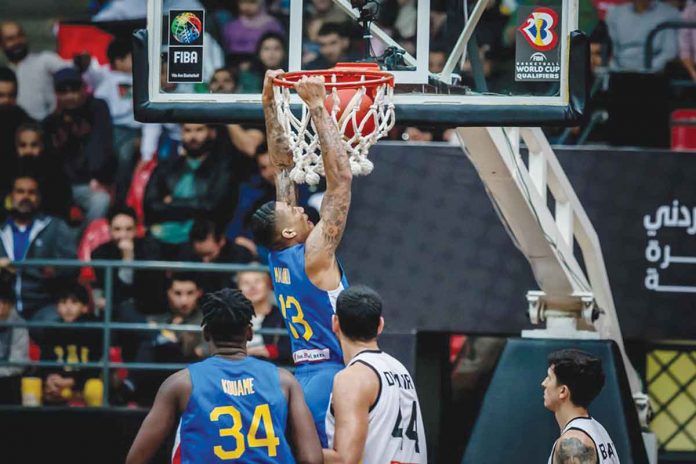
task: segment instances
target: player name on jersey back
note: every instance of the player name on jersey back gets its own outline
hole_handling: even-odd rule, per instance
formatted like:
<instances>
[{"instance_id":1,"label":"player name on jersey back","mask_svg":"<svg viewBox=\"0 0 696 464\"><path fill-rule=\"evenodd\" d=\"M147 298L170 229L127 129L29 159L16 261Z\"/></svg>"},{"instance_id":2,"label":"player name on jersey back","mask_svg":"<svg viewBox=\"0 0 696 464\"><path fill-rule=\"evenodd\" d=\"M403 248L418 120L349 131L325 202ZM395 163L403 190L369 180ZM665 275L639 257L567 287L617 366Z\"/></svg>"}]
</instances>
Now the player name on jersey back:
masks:
<instances>
[{"instance_id":1,"label":"player name on jersey back","mask_svg":"<svg viewBox=\"0 0 696 464\"><path fill-rule=\"evenodd\" d=\"M291 281L289 269L284 267L273 267L274 282L287 285L291 285Z\"/></svg>"},{"instance_id":2,"label":"player name on jersey back","mask_svg":"<svg viewBox=\"0 0 696 464\"><path fill-rule=\"evenodd\" d=\"M221 383L223 391L228 394L234 396L244 396L254 394L253 378L246 378L242 379L234 380L221 379Z\"/></svg>"},{"instance_id":3,"label":"player name on jersey back","mask_svg":"<svg viewBox=\"0 0 696 464\"><path fill-rule=\"evenodd\" d=\"M398 385L398 387L403 389L414 390L415 388L409 373L401 373L395 372L383 371L382 373L386 382L388 386Z\"/></svg>"}]
</instances>

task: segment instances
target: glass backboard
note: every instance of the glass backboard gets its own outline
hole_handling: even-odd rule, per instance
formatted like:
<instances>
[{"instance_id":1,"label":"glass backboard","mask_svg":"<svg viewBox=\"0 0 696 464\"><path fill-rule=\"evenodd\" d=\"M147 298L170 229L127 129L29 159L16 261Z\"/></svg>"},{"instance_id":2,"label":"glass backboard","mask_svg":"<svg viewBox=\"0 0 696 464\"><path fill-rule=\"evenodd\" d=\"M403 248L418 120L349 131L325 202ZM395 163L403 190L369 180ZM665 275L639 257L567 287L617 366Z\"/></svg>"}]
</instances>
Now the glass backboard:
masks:
<instances>
[{"instance_id":1,"label":"glass backboard","mask_svg":"<svg viewBox=\"0 0 696 464\"><path fill-rule=\"evenodd\" d=\"M260 82L265 69L278 67L291 71L331 68L338 62L377 62L396 77L394 102L399 123L447 125L511 125L570 124L583 115L588 64L587 39L577 31L577 0L541 0L524 5L521 0L488 1L416 0L329 0L280 0L264 4L264 0L209 1L217 7L207 9L197 0L148 0L147 30L136 34L135 74L136 88L136 115L143 120L230 122L263 121L260 103ZM214 74L222 67L232 69L232 73Z\"/></svg>"}]
</instances>

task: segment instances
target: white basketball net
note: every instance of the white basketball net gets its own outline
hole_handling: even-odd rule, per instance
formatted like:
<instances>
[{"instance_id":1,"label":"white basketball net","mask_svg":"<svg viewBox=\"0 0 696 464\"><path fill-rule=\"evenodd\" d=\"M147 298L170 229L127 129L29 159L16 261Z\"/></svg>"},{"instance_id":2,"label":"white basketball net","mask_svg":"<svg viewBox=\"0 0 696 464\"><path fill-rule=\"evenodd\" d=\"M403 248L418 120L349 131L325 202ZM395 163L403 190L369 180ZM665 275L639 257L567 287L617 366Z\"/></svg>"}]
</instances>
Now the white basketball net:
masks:
<instances>
[{"instance_id":1,"label":"white basketball net","mask_svg":"<svg viewBox=\"0 0 696 464\"><path fill-rule=\"evenodd\" d=\"M349 157L353 175L367 175L371 173L374 166L367 156L370 147L389 132L395 123L394 107L392 99L393 87L385 83L375 88L373 101L362 120L357 120L361 101L368 89L364 86L358 87L355 94L341 114L340 119L336 119L341 107L337 89L334 87L328 95L334 100L330 114L340 133L344 135L342 140ZM320 144L317 132L308 110L304 102L301 117L297 118L290 109L290 88L275 85L274 90L278 119L289 140L289 144L293 154L294 166L289 176L295 183L302 184L316 185L325 174L320 151ZM350 138L345 137L346 131L350 126L353 134ZM336 74L331 74L331 82L336 82ZM370 128L369 121L375 124Z\"/></svg>"}]
</instances>

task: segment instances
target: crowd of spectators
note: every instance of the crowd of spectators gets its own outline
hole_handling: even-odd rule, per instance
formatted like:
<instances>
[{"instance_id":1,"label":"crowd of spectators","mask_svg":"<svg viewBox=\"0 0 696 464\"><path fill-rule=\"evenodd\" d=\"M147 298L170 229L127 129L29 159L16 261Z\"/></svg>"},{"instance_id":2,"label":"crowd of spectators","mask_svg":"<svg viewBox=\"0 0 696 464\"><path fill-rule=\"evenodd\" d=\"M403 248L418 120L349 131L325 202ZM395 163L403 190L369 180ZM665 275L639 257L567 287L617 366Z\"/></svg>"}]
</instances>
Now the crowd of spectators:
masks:
<instances>
[{"instance_id":1,"label":"crowd of spectators","mask_svg":"<svg viewBox=\"0 0 696 464\"><path fill-rule=\"evenodd\" d=\"M260 205L274 198L274 175L262 127L234 124L144 124L134 120L132 97L132 53L128 37L115 37L106 51L108 65L82 53L67 60L50 51L33 52L22 26L15 21L0 22L0 45L6 65L0 67L0 228L0 321L30 320L65 324L103 321L107 275L102 267L89 271L59 267L17 267L11 263L31 259L75 259L83 248L92 259L130 262L155 260L233 264L265 263L267 250L251 241L249 215ZM288 67L289 1L240 0L236 2L165 0L165 8L194 7L207 8L207 52L204 85L168 84L164 58L161 85L165 92L258 93L266 70ZM580 0L579 25L591 35L594 79L604 70L658 73L665 72L696 83L696 29L666 29L656 36L652 66L645 70L644 53L647 34L663 21L696 20L696 3L653 0L595 2ZM282 328L284 320L274 303L270 279L266 272L216 273L178 273L117 267L113 273L112 321L123 322L200 325L198 302L203 293L237 285L255 305L254 328ZM94 362L114 353L104 353L99 330L61 330L0 327L0 361L23 361L31 357L66 364L36 372L20 367L0 367L0 402L17 402L21 376L29 374L43 378L43 402L62 404L85 400L98 372L68 366L76 362ZM306 2L302 56L303 68L319 69L362 57L365 52L361 31L332 0L312 0ZM483 70L493 89L504 90L512 77L501 71L512 61L517 7L527 1L490 0L476 33ZM117 332L112 340L123 360L144 362L189 362L207 355L200 333L163 330L156 332ZM406 51L415 52L417 9L416 0L384 0L377 21ZM445 3L434 1L431 12L430 72L440 72L463 23L448 18ZM111 387L119 398L147 403L161 379L161 372L112 375ZM141 18L145 13L143 0L92 2L95 21ZM249 344L249 354L288 364L290 353L287 336L257 334ZM399 126L391 137L423 141L448 139L450 131ZM307 207L320 192L302 188L300 200ZM464 83L472 81L469 63L460 70ZM385 47L372 43L374 54Z\"/></svg>"},{"instance_id":2,"label":"crowd of spectators","mask_svg":"<svg viewBox=\"0 0 696 464\"><path fill-rule=\"evenodd\" d=\"M35 259L75 259L86 243L91 259L131 262L164 260L226 264L264 263L265 251L254 244L247 228L250 215L259 203L274 197L273 176L262 128L236 125L172 124L142 124L134 120L132 105L132 56L128 40L116 37L106 51L108 66L85 54L68 61L51 52L29 53L29 42L20 24L10 21L0 24L0 44L8 66L0 67L0 113L2 120L0 171L0 214L0 319L11 322L25 320L61 324L102 321L106 304L106 271L98 266L91 274L64 267L16 267L12 262ZM202 318L197 304L203 293L240 284L256 307L255 328L283 328L283 319L274 303L270 278L266 272L224 273L178 273L117 267L112 274L112 321L199 326ZM56 363L60 366L36 370L17 366L0 368L0 403L18 403L22 376L41 377L43 403L84 404L101 374L96 369L76 369L76 362L96 362L114 353L103 353L101 330L0 328L0 360L27 361L33 351L32 359ZM265 13L259 16L259 2L249 1L237 21L245 27L268 23L268 30L249 41L248 33L240 36L227 28L228 45L253 55L258 48L262 61L245 71L223 66L212 72L208 87L210 92L232 92L241 82L250 92L261 89L260 71L281 65L287 54L280 24ZM114 331L112 342L121 360L146 362L189 362L207 355L200 333L163 330L154 333ZM112 377L110 386L116 399L148 403L161 380L156 373L132 373ZM250 344L250 353L285 364L290 360L288 337L259 335ZM147 171L142 196L132 196L137 172ZM96 243L88 237L96 230L101 237Z\"/></svg>"}]
</instances>

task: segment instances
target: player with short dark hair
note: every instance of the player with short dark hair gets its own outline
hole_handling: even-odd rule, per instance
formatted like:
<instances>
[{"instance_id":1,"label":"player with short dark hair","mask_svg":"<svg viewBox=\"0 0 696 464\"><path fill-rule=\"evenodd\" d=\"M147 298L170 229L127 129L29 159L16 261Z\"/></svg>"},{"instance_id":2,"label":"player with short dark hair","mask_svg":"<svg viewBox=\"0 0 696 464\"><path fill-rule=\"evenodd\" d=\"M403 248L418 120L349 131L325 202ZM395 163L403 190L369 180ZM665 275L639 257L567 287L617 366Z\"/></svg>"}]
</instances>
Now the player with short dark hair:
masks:
<instances>
[{"instance_id":1,"label":"player with short dark hair","mask_svg":"<svg viewBox=\"0 0 696 464\"><path fill-rule=\"evenodd\" d=\"M160 387L153 406L138 432L127 458L126 464L145 463L149 461L173 429L179 419L172 462L177 464L194 463L212 463L227 460L260 463L322 463L319 441L299 385L290 373L267 362L246 356L246 343L254 336L250 321L254 311L252 303L238 290L225 289L204 296L202 304L204 337L211 345L212 356L170 376Z\"/></svg>"},{"instance_id":2,"label":"player with short dark hair","mask_svg":"<svg viewBox=\"0 0 696 464\"><path fill-rule=\"evenodd\" d=\"M335 376L326 426L329 445L324 451L324 462L328 464L337 463L409 463L418 464L427 462L426 442L421 412L414 382L410 374L399 361L379 349L377 338L384 326L382 315L382 300L374 290L364 286L353 286L339 294L336 311L332 323L343 350L346 368Z\"/></svg>"},{"instance_id":3,"label":"player with short dark hair","mask_svg":"<svg viewBox=\"0 0 696 464\"><path fill-rule=\"evenodd\" d=\"M377 338L382 316L381 316L383 304L378 294L373 290L368 287L362 286L358 286L342 292L339 296L337 303L336 314L337 319L340 323L341 332L347 337L352 340L368 342Z\"/></svg>"},{"instance_id":4,"label":"player with short dark hair","mask_svg":"<svg viewBox=\"0 0 696 464\"><path fill-rule=\"evenodd\" d=\"M554 444L549 460L549 464L618 464L619 460L615 446L605 428L589 415L588 408L590 404L600 393L605 381L601 360L588 353L578 350L568 349L554 352L549 355L547 375L541 384L544 390L544 406L554 413L561 431L560 437Z\"/></svg>"},{"instance_id":5,"label":"player with short dark hair","mask_svg":"<svg viewBox=\"0 0 696 464\"><path fill-rule=\"evenodd\" d=\"M294 164L287 137L279 123L271 81L283 71L267 71L262 98L265 116L270 157L276 169L276 201L266 203L253 214L251 226L255 240L270 250L268 259L276 297L290 333L296 375L304 391L323 445L327 443L324 432L325 418L334 376L343 366L343 357L339 343L331 329L331 319L335 310L335 301L342 290L348 287L348 282L336 257L336 250L344 233L351 197L352 174L348 156L337 127L325 107L326 91L322 77L304 78L294 85L297 92L307 105L320 140L327 188L322 201L320 220L315 227L302 207L297 205L296 187L289 176Z\"/></svg>"}]
</instances>

